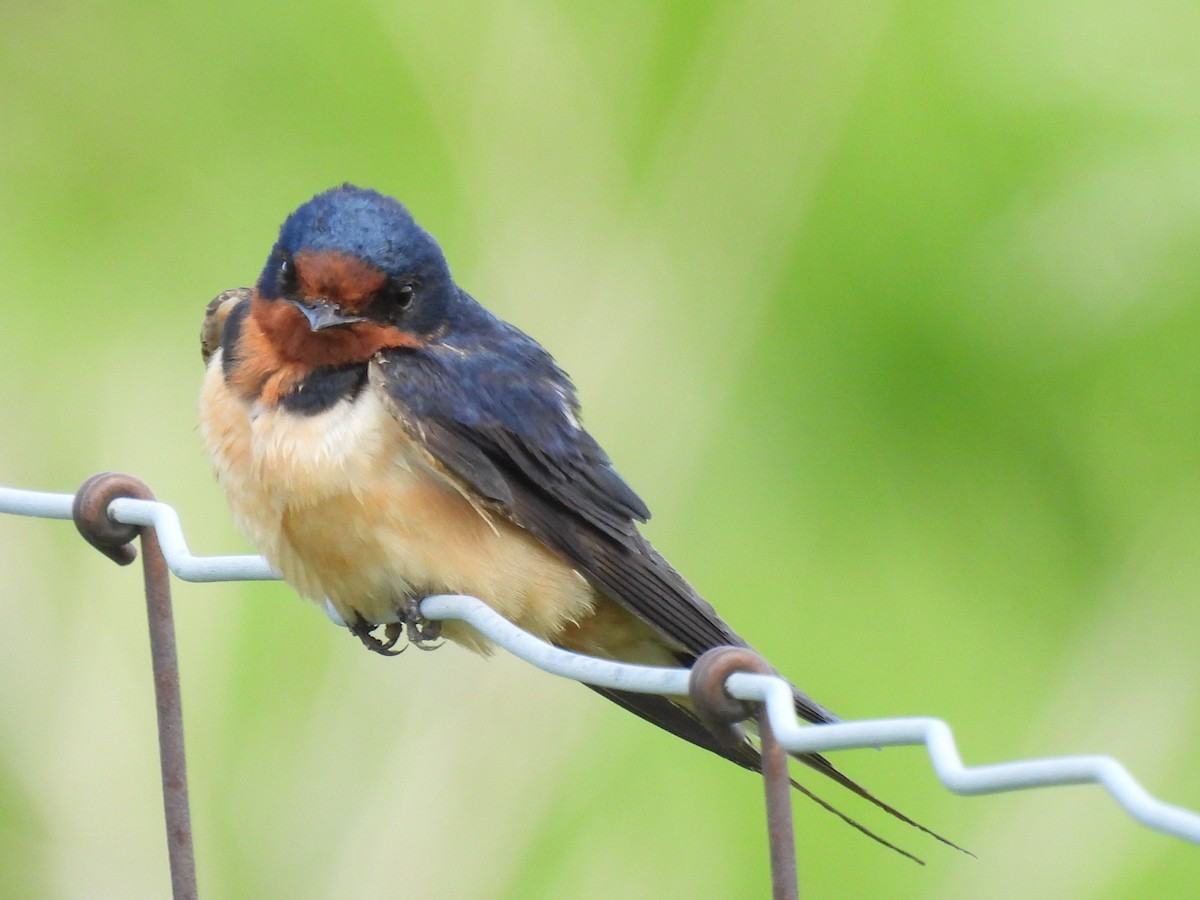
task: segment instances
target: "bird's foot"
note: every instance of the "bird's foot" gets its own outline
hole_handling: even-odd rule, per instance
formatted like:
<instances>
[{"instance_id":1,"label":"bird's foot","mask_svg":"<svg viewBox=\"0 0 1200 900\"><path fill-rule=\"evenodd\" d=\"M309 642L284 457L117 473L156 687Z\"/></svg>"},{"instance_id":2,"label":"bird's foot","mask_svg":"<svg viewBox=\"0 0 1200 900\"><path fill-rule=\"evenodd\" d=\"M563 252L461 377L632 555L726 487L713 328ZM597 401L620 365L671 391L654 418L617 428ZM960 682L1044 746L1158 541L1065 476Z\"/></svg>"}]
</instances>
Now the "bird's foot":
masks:
<instances>
[{"instance_id":1,"label":"bird's foot","mask_svg":"<svg viewBox=\"0 0 1200 900\"><path fill-rule=\"evenodd\" d=\"M428 620L421 615L420 608L421 598L414 598L407 601L402 614L404 624L407 629L409 643L421 650L430 651L438 648L445 642L440 640L441 630L441 622Z\"/></svg>"},{"instance_id":2,"label":"bird's foot","mask_svg":"<svg viewBox=\"0 0 1200 900\"><path fill-rule=\"evenodd\" d=\"M354 635L371 651L387 656L397 656L407 647L402 647L397 650L393 649L398 642L403 631L403 623L390 623L384 626L384 639L377 637L373 632L378 626L368 622L361 617L356 617L354 621L348 624L349 631Z\"/></svg>"}]
</instances>

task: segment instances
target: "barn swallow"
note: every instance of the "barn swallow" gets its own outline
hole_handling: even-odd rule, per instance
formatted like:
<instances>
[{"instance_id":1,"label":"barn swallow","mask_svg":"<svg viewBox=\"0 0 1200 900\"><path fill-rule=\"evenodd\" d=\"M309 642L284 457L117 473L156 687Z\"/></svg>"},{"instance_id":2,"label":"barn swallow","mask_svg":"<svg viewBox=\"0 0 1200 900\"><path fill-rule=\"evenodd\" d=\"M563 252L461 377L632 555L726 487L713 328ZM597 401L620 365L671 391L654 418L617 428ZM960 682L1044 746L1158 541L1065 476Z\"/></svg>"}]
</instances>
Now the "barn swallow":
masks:
<instances>
[{"instance_id":1,"label":"barn swallow","mask_svg":"<svg viewBox=\"0 0 1200 900\"><path fill-rule=\"evenodd\" d=\"M455 283L440 247L399 202L373 191L347 185L318 194L287 217L254 288L224 292L209 305L202 334L206 370L201 399L201 432L239 527L299 594L329 604L369 648L390 654L403 628L410 642L425 648L440 636L484 654L490 648L483 637L462 622L431 623L419 617L420 598L445 593L473 595L528 632L567 650L635 664L688 667L708 649L722 645L749 646L638 532L651 513L582 425L574 386L547 351L521 331L491 314ZM760 770L759 752L749 740L731 749L704 727L685 700L598 688L597 692L655 725L751 770ZM954 846L871 794L818 754L800 754L799 760L892 815ZM837 717L797 689L795 711L810 723L832 723ZM872 838L901 851L794 782L797 788Z\"/></svg>"}]
</instances>

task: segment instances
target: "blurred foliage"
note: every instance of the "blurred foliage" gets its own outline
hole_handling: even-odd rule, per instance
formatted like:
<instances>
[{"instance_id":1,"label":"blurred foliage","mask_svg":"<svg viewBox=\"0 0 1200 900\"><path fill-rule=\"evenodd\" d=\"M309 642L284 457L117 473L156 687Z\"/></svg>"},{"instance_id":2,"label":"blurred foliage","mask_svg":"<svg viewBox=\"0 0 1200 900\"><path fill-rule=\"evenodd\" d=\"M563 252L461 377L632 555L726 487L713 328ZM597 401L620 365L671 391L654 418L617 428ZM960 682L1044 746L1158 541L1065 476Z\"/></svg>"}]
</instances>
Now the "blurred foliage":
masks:
<instances>
[{"instance_id":1,"label":"blurred foliage","mask_svg":"<svg viewBox=\"0 0 1200 900\"><path fill-rule=\"evenodd\" d=\"M590 426L657 514L649 532L667 556L791 677L843 715L938 714L952 722L970 763L1069 752L1112 753L1160 797L1200 808L1193 758L1200 741L1200 411L1195 398L1200 365L1200 8L1188 3L733 3L619 2L604 4L9 4L0 34L0 271L3 281L0 483L68 491L99 469L133 471L179 509L195 552L241 551L194 432L202 306L221 289L253 281L283 216L316 191L348 179L398 195L442 242L462 285L547 345L579 383ZM480 661L457 649L374 659L280 585L178 585L177 601L201 889L218 897L762 897L768 884L759 790L751 777L659 734L588 694L501 657ZM147 659L136 573L116 570L59 523L1 519L0 892L7 896L162 896L166 884ZM978 861L953 854L843 796L841 806L930 860L923 870L871 844L810 804L798 804L800 874L810 897L1179 897L1195 879L1194 849L1134 825L1095 787L963 800L944 791L916 749L840 756L839 762L884 797L976 851Z\"/></svg>"}]
</instances>

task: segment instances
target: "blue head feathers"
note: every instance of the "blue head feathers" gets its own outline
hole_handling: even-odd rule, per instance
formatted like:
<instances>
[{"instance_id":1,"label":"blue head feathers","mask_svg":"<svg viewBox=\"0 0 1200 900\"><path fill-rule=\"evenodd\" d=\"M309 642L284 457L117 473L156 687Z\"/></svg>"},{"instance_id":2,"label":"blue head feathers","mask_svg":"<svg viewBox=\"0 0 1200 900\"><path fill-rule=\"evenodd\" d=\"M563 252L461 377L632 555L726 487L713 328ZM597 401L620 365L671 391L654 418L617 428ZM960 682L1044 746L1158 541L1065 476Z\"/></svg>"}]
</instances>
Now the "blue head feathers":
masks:
<instances>
[{"instance_id":1,"label":"blue head feathers","mask_svg":"<svg viewBox=\"0 0 1200 900\"><path fill-rule=\"evenodd\" d=\"M405 207L396 200L372 190L347 184L318 194L293 212L282 225L275 250L291 256L304 252L332 252L350 255L373 265L391 277L413 276L427 283L450 280L450 273L440 247L434 239L416 223ZM270 279L273 262L268 261L263 279Z\"/></svg>"}]
</instances>

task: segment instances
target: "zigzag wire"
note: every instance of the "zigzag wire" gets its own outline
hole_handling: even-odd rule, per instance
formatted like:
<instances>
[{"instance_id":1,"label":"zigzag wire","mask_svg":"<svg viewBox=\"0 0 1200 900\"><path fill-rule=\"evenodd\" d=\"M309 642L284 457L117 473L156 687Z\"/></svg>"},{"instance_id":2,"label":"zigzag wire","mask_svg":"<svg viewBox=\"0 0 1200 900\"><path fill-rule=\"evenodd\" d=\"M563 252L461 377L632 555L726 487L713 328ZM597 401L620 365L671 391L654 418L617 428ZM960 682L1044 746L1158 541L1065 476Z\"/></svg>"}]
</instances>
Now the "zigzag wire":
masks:
<instances>
[{"instance_id":1,"label":"zigzag wire","mask_svg":"<svg viewBox=\"0 0 1200 900\"><path fill-rule=\"evenodd\" d=\"M765 703L773 731L783 746L794 753L905 745L925 745L936 776L953 793L972 795L1064 785L1099 784L1136 820L1148 827L1200 845L1200 814L1162 801L1149 794L1115 758L1097 755L1055 757L973 766L964 766L949 725L939 718L923 717L859 720L826 725L801 724L795 716L791 689L782 678L741 673L731 676L725 686L731 695L741 699ZM650 693L687 695L690 670L628 665L572 653L546 643L514 626L475 597L443 594L422 600L421 611L429 619L465 621L503 648L540 669L562 677L612 689ZM278 577L260 556L194 556L188 548L177 512L164 502L119 498L109 506L109 515L117 522L155 528L171 571L186 582L269 580ZM70 519L74 496L0 487L0 513L43 518ZM342 624L330 607L331 619Z\"/></svg>"}]
</instances>

